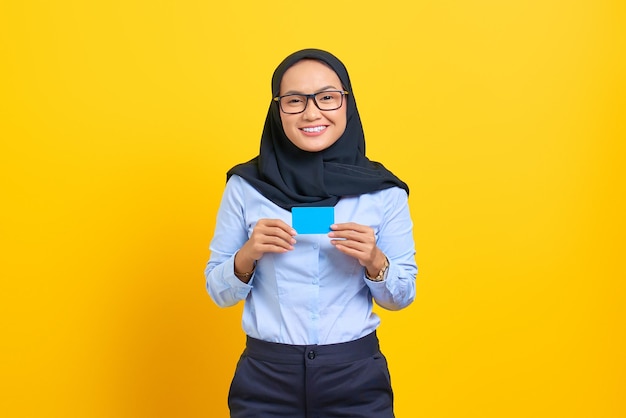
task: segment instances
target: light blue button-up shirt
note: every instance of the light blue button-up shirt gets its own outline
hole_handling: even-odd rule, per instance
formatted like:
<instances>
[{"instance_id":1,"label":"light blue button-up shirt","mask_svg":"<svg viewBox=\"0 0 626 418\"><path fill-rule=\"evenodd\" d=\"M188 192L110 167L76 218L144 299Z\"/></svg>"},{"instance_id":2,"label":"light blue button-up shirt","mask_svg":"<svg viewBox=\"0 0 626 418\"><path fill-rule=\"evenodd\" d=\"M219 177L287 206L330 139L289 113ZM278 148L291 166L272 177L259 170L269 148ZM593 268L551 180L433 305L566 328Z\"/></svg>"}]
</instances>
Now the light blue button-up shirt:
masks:
<instances>
[{"instance_id":1,"label":"light blue button-up shirt","mask_svg":"<svg viewBox=\"0 0 626 418\"><path fill-rule=\"evenodd\" d=\"M390 310L402 309L414 301L417 270L411 220L405 190L396 187L358 196L348 196L341 198L335 207L335 223L354 222L374 228L378 246L388 258L390 265L384 280L377 283L366 278L364 269L357 260L340 252L330 242L330 238L324 234L297 235L294 250L282 254L267 253L258 262L254 273L248 285L234 275L234 258L236 253L248 239L257 221L263 218L280 219L291 226L291 212L283 209L267 199L240 177L233 175L227 183L217 217L215 232L210 246L211 256L205 270L207 291L218 306L227 307L245 300L242 322L244 332L251 337L271 342L302 345L329 344L351 341L367 335L376 329L381 320L372 310L374 299L378 305Z\"/></svg>"}]
</instances>

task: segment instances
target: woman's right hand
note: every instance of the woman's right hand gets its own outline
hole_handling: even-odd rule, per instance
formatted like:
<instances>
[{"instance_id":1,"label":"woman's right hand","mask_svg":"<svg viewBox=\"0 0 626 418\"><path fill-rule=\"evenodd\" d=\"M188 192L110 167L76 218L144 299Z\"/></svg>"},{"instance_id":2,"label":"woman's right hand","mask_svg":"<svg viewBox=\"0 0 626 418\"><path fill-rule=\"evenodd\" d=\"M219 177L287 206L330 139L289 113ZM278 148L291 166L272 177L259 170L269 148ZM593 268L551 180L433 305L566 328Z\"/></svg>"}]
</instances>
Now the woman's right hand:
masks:
<instances>
[{"instance_id":1,"label":"woman's right hand","mask_svg":"<svg viewBox=\"0 0 626 418\"><path fill-rule=\"evenodd\" d=\"M260 219L255 226L249 239L241 248L235 257L235 271L242 273L254 270L254 263L261 258L266 253L284 253L293 249L293 244L297 243L294 238L296 231L280 219Z\"/></svg>"}]
</instances>

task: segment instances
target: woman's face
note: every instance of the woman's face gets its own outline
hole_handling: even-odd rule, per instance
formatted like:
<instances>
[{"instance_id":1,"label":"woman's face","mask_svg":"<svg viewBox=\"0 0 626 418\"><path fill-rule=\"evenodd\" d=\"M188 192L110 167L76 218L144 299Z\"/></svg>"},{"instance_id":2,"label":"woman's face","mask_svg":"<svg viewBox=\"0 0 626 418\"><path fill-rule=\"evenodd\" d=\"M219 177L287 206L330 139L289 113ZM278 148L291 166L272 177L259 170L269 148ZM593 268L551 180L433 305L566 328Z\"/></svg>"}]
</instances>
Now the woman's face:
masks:
<instances>
[{"instance_id":1,"label":"woman's face","mask_svg":"<svg viewBox=\"0 0 626 418\"><path fill-rule=\"evenodd\" d=\"M346 100L343 100L343 104L339 109L328 111L321 111L310 98L305 110L297 114L287 114L280 110L280 115L284 132L290 141L300 149L310 152L319 152L331 146L338 140L345 130L347 122ZM280 86L280 96L288 94L310 94L322 92L328 90L343 90L340 79L333 70L318 61L305 59L298 62L288 69L283 76Z\"/></svg>"}]
</instances>

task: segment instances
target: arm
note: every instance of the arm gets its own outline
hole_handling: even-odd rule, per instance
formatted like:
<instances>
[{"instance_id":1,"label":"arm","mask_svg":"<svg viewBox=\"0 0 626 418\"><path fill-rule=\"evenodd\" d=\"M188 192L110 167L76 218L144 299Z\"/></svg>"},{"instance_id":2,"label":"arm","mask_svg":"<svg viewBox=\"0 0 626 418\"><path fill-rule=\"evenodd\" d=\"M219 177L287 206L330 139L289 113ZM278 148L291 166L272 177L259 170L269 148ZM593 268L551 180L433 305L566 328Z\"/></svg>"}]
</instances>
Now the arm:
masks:
<instances>
[{"instance_id":1,"label":"arm","mask_svg":"<svg viewBox=\"0 0 626 418\"><path fill-rule=\"evenodd\" d=\"M293 249L295 231L281 220L275 219L262 219L256 220L246 219L246 203L255 205L253 198L247 202L244 198L246 185L243 180L233 176L227 184L218 213L215 231L211 246L211 257L205 271L207 290L210 295L217 304L222 307L231 306L246 298L252 287L250 283L253 277L256 261L262 258L265 253L283 253ZM248 239L249 228L253 223L254 227Z\"/></svg>"},{"instance_id":2,"label":"arm","mask_svg":"<svg viewBox=\"0 0 626 418\"><path fill-rule=\"evenodd\" d=\"M383 218L378 231L378 239L372 228L354 223L349 223L333 225L330 237L343 239L331 241L336 248L345 253L356 258L365 270L364 279L378 305L389 310L399 310L409 305L415 299L415 277L417 273L417 267L414 258L415 252L412 231L412 223L408 206L406 193L399 189L391 189L384 194L385 200L380 202L383 209ZM376 277L384 265L386 256L389 261L389 266L382 281L377 282L369 279L365 276Z\"/></svg>"},{"instance_id":3,"label":"arm","mask_svg":"<svg viewBox=\"0 0 626 418\"><path fill-rule=\"evenodd\" d=\"M245 299L252 286L239 280L235 275L234 262L236 253L248 238L247 228L244 216L244 204L243 181L239 178L231 177L225 188L217 215L214 234L210 245L211 257L205 269L206 287L209 294L216 304L221 307L225 307L234 305L241 300Z\"/></svg>"}]
</instances>

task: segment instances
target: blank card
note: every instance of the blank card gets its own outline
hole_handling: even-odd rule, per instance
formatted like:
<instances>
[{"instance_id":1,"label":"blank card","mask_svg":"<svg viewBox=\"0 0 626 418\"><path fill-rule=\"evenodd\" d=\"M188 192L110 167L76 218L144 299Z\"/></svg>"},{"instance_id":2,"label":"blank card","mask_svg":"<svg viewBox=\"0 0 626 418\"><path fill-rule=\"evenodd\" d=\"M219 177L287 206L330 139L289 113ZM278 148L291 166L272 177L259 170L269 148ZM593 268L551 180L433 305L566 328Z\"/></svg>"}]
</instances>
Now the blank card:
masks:
<instances>
[{"instance_id":1,"label":"blank card","mask_svg":"<svg viewBox=\"0 0 626 418\"><path fill-rule=\"evenodd\" d=\"M298 234L326 234L331 231L330 227L334 222L334 207L294 207L292 210L292 226Z\"/></svg>"}]
</instances>

